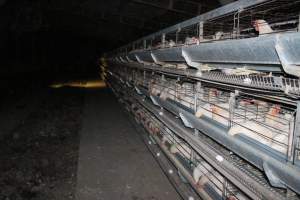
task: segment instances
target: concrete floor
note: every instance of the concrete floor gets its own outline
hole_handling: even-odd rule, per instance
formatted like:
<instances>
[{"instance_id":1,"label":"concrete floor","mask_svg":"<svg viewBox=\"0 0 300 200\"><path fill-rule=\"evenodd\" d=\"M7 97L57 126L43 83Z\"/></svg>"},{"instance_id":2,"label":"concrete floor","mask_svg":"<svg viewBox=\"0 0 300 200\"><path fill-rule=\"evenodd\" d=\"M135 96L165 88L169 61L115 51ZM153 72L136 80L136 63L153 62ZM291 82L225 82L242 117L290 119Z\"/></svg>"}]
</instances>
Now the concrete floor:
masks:
<instances>
[{"instance_id":1,"label":"concrete floor","mask_svg":"<svg viewBox=\"0 0 300 200\"><path fill-rule=\"evenodd\" d=\"M101 89L97 90L88 90L86 94L86 99L84 111L84 117L83 126L81 133L77 179L77 200L128 200L176 200L180 198L166 177L162 172L157 163L145 146L136 130L127 118L128 118L112 93L107 89Z\"/></svg>"}]
</instances>

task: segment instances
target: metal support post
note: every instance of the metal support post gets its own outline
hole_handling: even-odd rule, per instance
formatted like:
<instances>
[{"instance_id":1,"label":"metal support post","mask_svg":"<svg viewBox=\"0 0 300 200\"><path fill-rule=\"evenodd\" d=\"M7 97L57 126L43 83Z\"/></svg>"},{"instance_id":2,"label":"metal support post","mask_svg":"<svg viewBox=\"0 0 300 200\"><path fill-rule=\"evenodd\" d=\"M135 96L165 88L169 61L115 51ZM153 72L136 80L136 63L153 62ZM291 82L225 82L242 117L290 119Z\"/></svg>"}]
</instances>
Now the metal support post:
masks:
<instances>
[{"instance_id":1,"label":"metal support post","mask_svg":"<svg viewBox=\"0 0 300 200\"><path fill-rule=\"evenodd\" d=\"M202 20L199 24L199 40L200 42L203 41L204 37L203 39L204 33L204 23Z\"/></svg>"},{"instance_id":2,"label":"metal support post","mask_svg":"<svg viewBox=\"0 0 300 200\"><path fill-rule=\"evenodd\" d=\"M230 95L229 104L229 119L230 117L228 126L231 127L235 124L233 122L234 120L234 115L236 103L236 98L239 94L238 90L235 90L235 93L231 93Z\"/></svg>"},{"instance_id":3,"label":"metal support post","mask_svg":"<svg viewBox=\"0 0 300 200\"><path fill-rule=\"evenodd\" d=\"M298 147L297 146L297 141L300 137L300 102L297 103L297 107L296 116L294 122L294 127L293 131L290 132L288 144L288 150L287 154L288 160L289 162L294 163L295 159L295 152Z\"/></svg>"}]
</instances>

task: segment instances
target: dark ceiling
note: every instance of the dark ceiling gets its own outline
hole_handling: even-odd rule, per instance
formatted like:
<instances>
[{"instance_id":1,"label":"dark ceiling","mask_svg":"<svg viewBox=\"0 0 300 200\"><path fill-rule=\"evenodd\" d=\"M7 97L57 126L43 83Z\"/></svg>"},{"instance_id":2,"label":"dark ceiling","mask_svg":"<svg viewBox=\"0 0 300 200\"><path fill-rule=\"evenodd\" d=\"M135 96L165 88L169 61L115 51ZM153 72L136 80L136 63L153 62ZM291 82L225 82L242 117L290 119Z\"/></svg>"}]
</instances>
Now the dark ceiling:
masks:
<instances>
[{"instance_id":1,"label":"dark ceiling","mask_svg":"<svg viewBox=\"0 0 300 200\"><path fill-rule=\"evenodd\" d=\"M64 71L83 72L95 69L97 58L104 52L125 44L142 36L208 11L232 1L233 0L0 0L0 47L1 51L0 58L0 73L3 74L20 72L43 71L54 73Z\"/></svg>"}]
</instances>

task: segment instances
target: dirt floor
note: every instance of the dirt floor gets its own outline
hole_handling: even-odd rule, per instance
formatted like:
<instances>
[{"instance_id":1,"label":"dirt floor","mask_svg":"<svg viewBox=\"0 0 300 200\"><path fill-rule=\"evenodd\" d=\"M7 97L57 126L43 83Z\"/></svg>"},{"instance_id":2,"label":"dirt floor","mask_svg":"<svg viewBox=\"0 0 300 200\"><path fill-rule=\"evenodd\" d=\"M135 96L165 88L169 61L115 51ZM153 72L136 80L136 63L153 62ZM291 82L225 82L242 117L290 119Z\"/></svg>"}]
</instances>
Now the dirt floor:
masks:
<instances>
[{"instance_id":1,"label":"dirt floor","mask_svg":"<svg viewBox=\"0 0 300 200\"><path fill-rule=\"evenodd\" d=\"M150 199L178 199L179 197L175 190L162 172L155 160L145 146L137 132L127 118L117 100L108 89L94 91L89 87L104 87L94 82L70 84L61 87L57 85L53 88L43 86L30 82L18 83L7 87L0 83L1 96L0 101L0 200L60 200L75 199L79 194L79 200L85 199L79 193L88 187L95 188L97 194L92 198L87 199L131 199L145 200Z\"/></svg>"},{"instance_id":2,"label":"dirt floor","mask_svg":"<svg viewBox=\"0 0 300 200\"><path fill-rule=\"evenodd\" d=\"M4 200L41 199L45 200L52 199L75 199L76 177L78 156L79 140L78 134L81 128L82 114L82 110L84 102L84 92L79 89L66 88L54 89L20 89L6 90L0 101L0 143L0 200Z\"/></svg>"},{"instance_id":3,"label":"dirt floor","mask_svg":"<svg viewBox=\"0 0 300 200\"><path fill-rule=\"evenodd\" d=\"M117 99L113 94L111 90L103 88L103 89L90 90L86 91L85 100L85 105L83 115L83 123L81 132L77 180L77 200L176 200L181 199L156 161L143 142L139 132L128 118L128 114L124 113L124 108L119 104Z\"/></svg>"}]
</instances>

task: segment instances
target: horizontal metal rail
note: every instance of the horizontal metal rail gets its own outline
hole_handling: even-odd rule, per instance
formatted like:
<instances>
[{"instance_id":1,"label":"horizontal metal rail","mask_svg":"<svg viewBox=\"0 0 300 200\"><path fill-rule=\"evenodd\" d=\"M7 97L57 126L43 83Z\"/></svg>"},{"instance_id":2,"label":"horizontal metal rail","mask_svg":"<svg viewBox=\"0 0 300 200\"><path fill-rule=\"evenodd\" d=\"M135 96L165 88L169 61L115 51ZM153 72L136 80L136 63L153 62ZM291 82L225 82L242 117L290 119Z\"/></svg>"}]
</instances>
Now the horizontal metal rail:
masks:
<instances>
[{"instance_id":1,"label":"horizontal metal rail","mask_svg":"<svg viewBox=\"0 0 300 200\"><path fill-rule=\"evenodd\" d=\"M136 43L140 41L152 39L163 34L176 31L179 29L181 29L201 22L210 20L219 17L232 13L240 11L249 7L255 6L256 5L265 3L273 0L240 0L235 2L234 2L224 6L216 9L209 12L193 18L169 27L155 33L154 33L142 38L135 41L132 43ZM131 44L128 44L123 47L119 48L121 49Z\"/></svg>"},{"instance_id":2,"label":"horizontal metal rail","mask_svg":"<svg viewBox=\"0 0 300 200\"><path fill-rule=\"evenodd\" d=\"M143 71L153 72L167 75L169 76L186 78L198 81L209 83L223 87L230 87L234 90L240 90L246 93L255 95L263 98L272 99L272 95L275 100L287 104L295 106L298 105L294 99L300 98L300 79L295 79L280 77L270 77L252 76L246 77L251 79L251 82L247 84L245 83L245 77L240 76L230 76L216 72L210 72L202 74L201 76L197 74L197 71L193 70L187 70L173 69L163 68L154 64L150 65L146 65L135 63L119 63L111 62L111 65L117 65L135 69Z\"/></svg>"},{"instance_id":3,"label":"horizontal metal rail","mask_svg":"<svg viewBox=\"0 0 300 200\"><path fill-rule=\"evenodd\" d=\"M143 98L137 95L138 101L140 104L144 106L150 111L158 118L169 127L170 127L181 137L188 141L188 143L192 144L195 149L198 149L197 153L201 153L202 156L206 156L207 160L211 160L212 158L216 158L217 155L222 155L228 162L228 168L226 169L232 172L230 173L222 171L226 165L222 162L222 165L220 165L219 161L213 161L217 163L215 163L214 167L221 168L222 174L226 174L226 177L231 178L236 177L235 183L238 183L239 188L245 185L244 191L245 190L253 189L262 184L264 189L267 185L268 190L259 195L272 195L265 199L274 198L282 198L281 194L279 195L268 185L267 181L263 181L264 177L258 170L254 170L254 168L246 164L246 162L236 158L227 150L219 151L223 148L217 145L219 149L213 153L215 147L208 145L216 142L212 142L208 143L206 142L210 140L207 137L202 136L202 138L207 138L206 140L200 140L195 136L194 136L192 132L185 128L182 128L177 120L172 118L168 113L161 114L161 110L153 107L152 105L143 100ZM236 166L239 167L237 171L233 170L237 168L232 166L232 162L237 162ZM246 183L251 180L254 182L252 184L248 185ZM249 175L243 174L248 170L252 172L245 173ZM241 182L244 178L247 180L246 182ZM251 196L255 197L253 193L251 191ZM245 178L250 175L251 178ZM207 156L212 155L209 159ZM263 197L259 196L259 200ZM127 93L129 96L129 91ZM238 173L239 169L241 171ZM262 189L258 191L263 191ZM227 152L227 155L224 153ZM199 146L201 143L201 147ZM244 168L247 167L248 169ZM250 185L252 186L249 188Z\"/></svg>"}]
</instances>

